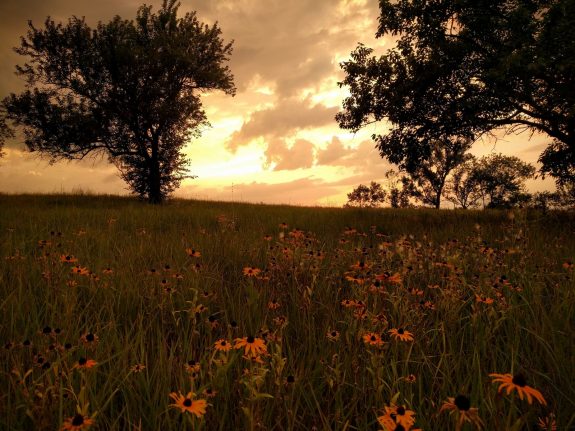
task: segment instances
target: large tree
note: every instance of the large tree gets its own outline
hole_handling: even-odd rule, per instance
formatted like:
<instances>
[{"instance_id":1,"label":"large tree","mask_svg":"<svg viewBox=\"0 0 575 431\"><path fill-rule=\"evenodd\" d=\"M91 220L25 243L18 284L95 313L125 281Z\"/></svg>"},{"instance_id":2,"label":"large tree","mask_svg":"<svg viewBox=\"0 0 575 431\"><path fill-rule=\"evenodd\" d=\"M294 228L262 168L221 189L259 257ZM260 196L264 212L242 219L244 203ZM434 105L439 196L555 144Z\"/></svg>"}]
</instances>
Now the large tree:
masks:
<instances>
[{"instance_id":1,"label":"large tree","mask_svg":"<svg viewBox=\"0 0 575 431\"><path fill-rule=\"evenodd\" d=\"M177 13L179 5L175 0L164 0L161 9L153 14L151 6L140 6L135 20L125 20L117 16L108 23L100 23L92 30L83 19L73 17L64 24L47 19L44 28L36 28L30 22L28 35L22 38L16 52L31 59L17 70L27 81L27 90L20 94L12 94L2 101L8 119L17 126L23 126L27 148L49 156L52 161L63 159L81 159L90 154L102 153L118 167L123 178L134 192L154 203L160 203L186 176L186 160L182 149L192 136L198 136L207 119L199 95L210 90L222 90L232 96L235 92L232 74L226 65L232 50L232 44L222 42L220 26L201 24L194 11L178 18Z\"/></svg>"},{"instance_id":2,"label":"large tree","mask_svg":"<svg viewBox=\"0 0 575 431\"><path fill-rule=\"evenodd\" d=\"M373 136L382 155L398 165L416 166L431 153L430 143L446 136L477 137L503 127L509 132L523 130L546 133L551 141L540 157L542 172L550 174L560 181L575 181L575 0L438 0L432 1L410 0L379 0L380 16L376 37L394 37L396 46L377 58L373 50L360 44L347 62L341 64L347 76L339 85L349 87L351 95L342 103L344 110L336 116L341 128L357 130L374 121L387 120L393 125L389 133Z\"/></svg>"},{"instance_id":3,"label":"large tree","mask_svg":"<svg viewBox=\"0 0 575 431\"><path fill-rule=\"evenodd\" d=\"M425 205L430 205L438 209L440 208L441 200L446 182L448 177L452 171L471 157L467 152L472 143L470 140L454 138L431 142L431 154L425 159L421 160L419 164L414 168L407 172L411 185L410 189L411 195Z\"/></svg>"},{"instance_id":4,"label":"large tree","mask_svg":"<svg viewBox=\"0 0 575 431\"><path fill-rule=\"evenodd\" d=\"M533 177L535 173L535 168L531 165L522 161L518 158L514 156L507 156L500 154L493 154L483 157L475 164L471 175L479 185L483 199L484 207L493 208L504 208L516 206L526 200L528 196L526 192L525 181Z\"/></svg>"}]
</instances>

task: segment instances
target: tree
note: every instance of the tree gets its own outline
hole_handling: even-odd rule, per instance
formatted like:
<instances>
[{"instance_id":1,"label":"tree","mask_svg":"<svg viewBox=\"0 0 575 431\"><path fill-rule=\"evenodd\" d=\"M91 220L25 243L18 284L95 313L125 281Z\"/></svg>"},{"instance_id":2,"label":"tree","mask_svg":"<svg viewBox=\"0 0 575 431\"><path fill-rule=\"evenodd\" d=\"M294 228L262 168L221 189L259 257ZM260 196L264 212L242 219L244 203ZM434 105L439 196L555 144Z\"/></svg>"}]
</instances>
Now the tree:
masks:
<instances>
[{"instance_id":1,"label":"tree","mask_svg":"<svg viewBox=\"0 0 575 431\"><path fill-rule=\"evenodd\" d=\"M362 208L366 207L370 208L374 208L378 207L385 202L386 196L386 192L379 183L372 181L369 187L361 184L350 193L347 194L348 200L344 207L358 207Z\"/></svg>"},{"instance_id":2,"label":"tree","mask_svg":"<svg viewBox=\"0 0 575 431\"><path fill-rule=\"evenodd\" d=\"M13 132L8 126L5 119L5 113L2 112L1 107L0 108L0 157L3 157L4 154L3 149L4 144L6 139L12 137L13 137Z\"/></svg>"},{"instance_id":3,"label":"tree","mask_svg":"<svg viewBox=\"0 0 575 431\"><path fill-rule=\"evenodd\" d=\"M493 154L481 158L475 167L472 174L479 185L483 197L488 200L487 208L503 208L512 207L525 202L529 200L525 190L525 181L530 178L535 174L535 168L531 165L522 161L518 158L513 156L505 156L501 154Z\"/></svg>"},{"instance_id":4,"label":"tree","mask_svg":"<svg viewBox=\"0 0 575 431\"><path fill-rule=\"evenodd\" d=\"M406 174L392 169L385 172L385 177L388 183L387 187L389 191L389 203L392 208L406 208L410 207L409 197L412 195L412 183Z\"/></svg>"},{"instance_id":5,"label":"tree","mask_svg":"<svg viewBox=\"0 0 575 431\"><path fill-rule=\"evenodd\" d=\"M449 135L474 138L503 127L508 132L524 130L546 133L552 140L540 156L541 171L553 176L560 182L575 182L575 49L575 0L470 0L402 1L380 0L380 15L376 37L391 36L397 38L397 45L378 58L372 55L373 50L361 44L351 53L351 59L341 64L346 75L340 86L349 87L350 96L343 101L343 110L336 117L341 127L355 131L373 122L387 119L393 126L386 135L373 135L382 156L391 162L408 168L416 166L431 154L430 143Z\"/></svg>"},{"instance_id":6,"label":"tree","mask_svg":"<svg viewBox=\"0 0 575 431\"><path fill-rule=\"evenodd\" d=\"M411 195L417 199L425 205L430 205L438 209L440 208L441 200L448 175L459 165L467 160L472 156L465 153L470 147L472 143L470 140L455 138L438 141L431 142L431 152L429 157L421 161L418 166L407 172L408 176L411 181Z\"/></svg>"},{"instance_id":7,"label":"tree","mask_svg":"<svg viewBox=\"0 0 575 431\"><path fill-rule=\"evenodd\" d=\"M232 73L224 63L229 60L233 43L224 44L218 23L209 26L200 22L194 11L181 18L176 17L179 5L175 0L164 0L161 9L153 14L151 6L140 6L135 20L124 20L118 16L108 23L100 23L92 30L83 19L72 17L66 24L56 23L48 17L42 30L29 23L29 32L15 52L32 58L28 63L17 67L17 73L27 79L27 90L20 94L12 94L3 100L7 118L17 126L23 126L28 150L48 156L51 161L82 159L88 155L102 154L115 164L132 191L154 203L161 203L186 177L186 160L182 148L192 136L199 136L201 127L208 124L200 98L201 94L211 90L222 90L232 96L235 92Z\"/></svg>"},{"instance_id":8,"label":"tree","mask_svg":"<svg viewBox=\"0 0 575 431\"><path fill-rule=\"evenodd\" d=\"M472 208L477 205L482 196L480 185L476 177L475 173L477 169L477 162L476 158L472 156L466 161L455 168L450 179L448 181L445 188L445 198L454 204L459 206L463 209Z\"/></svg>"}]
</instances>

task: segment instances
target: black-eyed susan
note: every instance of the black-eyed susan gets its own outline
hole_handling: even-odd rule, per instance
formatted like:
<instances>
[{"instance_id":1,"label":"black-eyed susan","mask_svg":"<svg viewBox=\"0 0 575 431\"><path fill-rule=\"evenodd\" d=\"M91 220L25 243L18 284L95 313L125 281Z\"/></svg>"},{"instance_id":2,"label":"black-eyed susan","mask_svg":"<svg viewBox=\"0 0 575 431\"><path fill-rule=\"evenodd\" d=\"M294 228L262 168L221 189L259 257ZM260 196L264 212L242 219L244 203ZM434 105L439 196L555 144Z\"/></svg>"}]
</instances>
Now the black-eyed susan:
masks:
<instances>
[{"instance_id":1,"label":"black-eyed susan","mask_svg":"<svg viewBox=\"0 0 575 431\"><path fill-rule=\"evenodd\" d=\"M414 340L413 335L410 331L408 331L403 328L393 328L388 331L391 336L397 340L408 342Z\"/></svg>"},{"instance_id":2,"label":"black-eyed susan","mask_svg":"<svg viewBox=\"0 0 575 431\"><path fill-rule=\"evenodd\" d=\"M197 258L201 257L201 253L199 251L192 248L188 248L187 247L186 252L189 257Z\"/></svg>"},{"instance_id":3,"label":"black-eyed susan","mask_svg":"<svg viewBox=\"0 0 575 431\"><path fill-rule=\"evenodd\" d=\"M540 404L547 405L546 401L541 393L537 390L527 385L525 376L521 373L514 375L492 373L488 375L493 378L492 383L501 383L498 388L498 392L500 393L505 389L508 396L513 390L516 390L521 400L526 399L530 405L534 397Z\"/></svg>"},{"instance_id":4,"label":"black-eyed susan","mask_svg":"<svg viewBox=\"0 0 575 431\"><path fill-rule=\"evenodd\" d=\"M80 338L81 343L87 348L89 349L93 349L97 345L99 341L99 337L95 334L91 332L86 332L88 333L83 334Z\"/></svg>"},{"instance_id":5,"label":"black-eyed susan","mask_svg":"<svg viewBox=\"0 0 575 431\"><path fill-rule=\"evenodd\" d=\"M338 340L339 340L340 334L340 332L336 330L331 330L327 332L327 336L328 340L334 342Z\"/></svg>"},{"instance_id":6,"label":"black-eyed susan","mask_svg":"<svg viewBox=\"0 0 575 431\"><path fill-rule=\"evenodd\" d=\"M417 381L417 377L413 374L409 374L408 376L404 377L404 381L411 384L415 383Z\"/></svg>"},{"instance_id":7,"label":"black-eyed susan","mask_svg":"<svg viewBox=\"0 0 575 431\"><path fill-rule=\"evenodd\" d=\"M95 422L93 419L88 416L79 413L70 418L65 419L63 424L60 430L63 431L78 431L82 430L87 429Z\"/></svg>"},{"instance_id":8,"label":"black-eyed susan","mask_svg":"<svg viewBox=\"0 0 575 431\"><path fill-rule=\"evenodd\" d=\"M134 373L139 373L143 371L146 367L146 365L142 364L134 364L130 369L131 372Z\"/></svg>"},{"instance_id":9,"label":"black-eyed susan","mask_svg":"<svg viewBox=\"0 0 575 431\"><path fill-rule=\"evenodd\" d=\"M205 415L206 411L207 404L206 400L202 399L194 399L195 394L192 392L188 392L185 396L179 392L177 393L173 392L168 395L174 400L174 403L169 406L180 409L182 413L187 412L192 414L199 418Z\"/></svg>"},{"instance_id":10,"label":"black-eyed susan","mask_svg":"<svg viewBox=\"0 0 575 431\"><path fill-rule=\"evenodd\" d=\"M450 415L455 413L456 421L456 429L460 430L465 422L469 422L478 429L482 429L483 423L478 414L478 408L472 407L470 399L466 396L461 394L454 397L449 397L442 405L440 409L440 413L444 411L449 411Z\"/></svg>"},{"instance_id":11,"label":"black-eyed susan","mask_svg":"<svg viewBox=\"0 0 575 431\"><path fill-rule=\"evenodd\" d=\"M254 277L258 276L261 272L261 269L257 268L252 266L253 267L244 267L243 270L243 275L249 277Z\"/></svg>"},{"instance_id":12,"label":"black-eyed susan","mask_svg":"<svg viewBox=\"0 0 575 431\"><path fill-rule=\"evenodd\" d=\"M212 398L216 396L217 395L217 391L213 389L208 387L209 388L205 388L202 392L203 395L208 398Z\"/></svg>"},{"instance_id":13,"label":"black-eyed susan","mask_svg":"<svg viewBox=\"0 0 575 431\"><path fill-rule=\"evenodd\" d=\"M367 345L379 347L383 346L385 344L380 335L376 333L369 332L365 334L362 336L364 343Z\"/></svg>"},{"instance_id":14,"label":"black-eyed susan","mask_svg":"<svg viewBox=\"0 0 575 431\"><path fill-rule=\"evenodd\" d=\"M231 343L224 339L220 339L214 343L214 346L215 350L220 351L226 352L230 350L231 350L232 346Z\"/></svg>"},{"instance_id":15,"label":"black-eyed susan","mask_svg":"<svg viewBox=\"0 0 575 431\"><path fill-rule=\"evenodd\" d=\"M184 366L184 368L187 372L191 374L195 373L199 373L199 372L201 368L201 364L195 360L188 360Z\"/></svg>"},{"instance_id":16,"label":"black-eyed susan","mask_svg":"<svg viewBox=\"0 0 575 431\"><path fill-rule=\"evenodd\" d=\"M242 338L238 338L235 340L234 347L236 349L244 349L244 355L249 356L255 357L267 353L267 348L263 339L250 336Z\"/></svg>"},{"instance_id":17,"label":"black-eyed susan","mask_svg":"<svg viewBox=\"0 0 575 431\"><path fill-rule=\"evenodd\" d=\"M546 431L557 431L557 424L555 418L553 414L551 414L546 417L542 418L543 417L539 417L537 421L537 425L541 430Z\"/></svg>"},{"instance_id":18,"label":"black-eyed susan","mask_svg":"<svg viewBox=\"0 0 575 431\"><path fill-rule=\"evenodd\" d=\"M60 262L65 263L74 263L78 262L78 260L75 256L71 255L66 255L64 254L60 256Z\"/></svg>"},{"instance_id":19,"label":"black-eyed susan","mask_svg":"<svg viewBox=\"0 0 575 431\"><path fill-rule=\"evenodd\" d=\"M81 357L75 364L72 368L81 369L89 369L94 367L97 363L96 361L92 359L88 359L84 357Z\"/></svg>"},{"instance_id":20,"label":"black-eyed susan","mask_svg":"<svg viewBox=\"0 0 575 431\"><path fill-rule=\"evenodd\" d=\"M269 301L267 305L267 308L271 310L275 310L279 308L281 306L280 302L275 299L273 299Z\"/></svg>"},{"instance_id":21,"label":"black-eyed susan","mask_svg":"<svg viewBox=\"0 0 575 431\"><path fill-rule=\"evenodd\" d=\"M415 422L415 412L411 410L407 409L403 406L397 406L393 404L390 406L385 406L385 411L383 415L376 418L385 431L411 430Z\"/></svg>"}]
</instances>

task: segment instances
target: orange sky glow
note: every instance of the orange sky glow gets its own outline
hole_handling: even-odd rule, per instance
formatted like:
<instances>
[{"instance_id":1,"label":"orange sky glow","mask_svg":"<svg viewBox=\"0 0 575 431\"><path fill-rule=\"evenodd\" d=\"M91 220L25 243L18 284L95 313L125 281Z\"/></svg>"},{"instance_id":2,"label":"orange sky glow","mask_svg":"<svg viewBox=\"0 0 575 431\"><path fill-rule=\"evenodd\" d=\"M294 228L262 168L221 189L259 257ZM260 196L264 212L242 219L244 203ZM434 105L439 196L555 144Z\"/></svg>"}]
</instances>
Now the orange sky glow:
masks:
<instances>
[{"instance_id":1,"label":"orange sky glow","mask_svg":"<svg viewBox=\"0 0 575 431\"><path fill-rule=\"evenodd\" d=\"M355 134L341 130L334 119L346 94L336 83L344 78L339 66L360 41L380 52L393 45L390 40L374 38L379 10L377 0L197 0L181 0L180 14L195 9L200 19L208 23L218 21L225 41L234 40L234 50L230 64L238 91L234 98L215 92L204 95L203 102L211 127L204 130L201 137L190 142L185 151L190 158L189 173L198 177L184 181L175 197L305 205L340 206L346 202L346 194L359 184L373 181L384 182L384 173L392 166L380 157L369 136L386 131L385 123L373 125ZM118 176L116 168L104 160L91 159L80 162L63 162L52 165L25 151L21 138L7 142L4 159L0 159L0 193L52 193L81 191L96 193L127 194L126 186ZM3 60L0 65L0 98L23 89L23 83L14 74L14 66L25 61L12 51L26 31L29 18L39 27L48 15L60 22L73 15L84 16L90 25L109 20L115 15L133 19L141 0L104 0L96 2L89 0L21 0L0 3L0 50ZM474 145L472 153L479 156L494 152L514 155L534 164L548 141L547 136L524 133L493 140L483 139ZM528 184L531 191L553 189L550 178L543 180L531 180ZM157 10L161 3L157 0L152 3Z\"/></svg>"}]
</instances>

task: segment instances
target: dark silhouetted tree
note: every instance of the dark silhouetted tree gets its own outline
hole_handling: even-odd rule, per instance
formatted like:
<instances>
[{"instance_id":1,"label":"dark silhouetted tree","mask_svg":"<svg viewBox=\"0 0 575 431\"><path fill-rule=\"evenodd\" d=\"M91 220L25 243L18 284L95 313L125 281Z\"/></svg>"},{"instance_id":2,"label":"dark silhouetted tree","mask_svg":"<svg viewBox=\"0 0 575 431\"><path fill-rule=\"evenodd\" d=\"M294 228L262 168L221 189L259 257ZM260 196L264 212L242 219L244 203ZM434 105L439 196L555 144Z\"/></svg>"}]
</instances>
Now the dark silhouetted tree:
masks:
<instances>
[{"instance_id":1,"label":"dark silhouetted tree","mask_svg":"<svg viewBox=\"0 0 575 431\"><path fill-rule=\"evenodd\" d=\"M380 206L386 201L386 192L379 183L372 181L369 187L365 185L361 184L350 193L347 195L348 201L345 205L345 207L375 208Z\"/></svg>"},{"instance_id":2,"label":"dark silhouetted tree","mask_svg":"<svg viewBox=\"0 0 575 431\"><path fill-rule=\"evenodd\" d=\"M396 46L380 57L374 57L372 49L360 44L351 55L351 59L341 64L346 75L340 85L349 88L350 96L344 100L343 109L336 117L342 128L355 131L373 122L387 119L393 126L387 134L373 136L380 153L393 163L408 171L417 166L431 154L431 143L446 136L459 136L475 139L500 127L509 132L524 130L546 133L550 138L550 143L540 156L542 173L550 174L559 181L575 182L575 0L468 0L402 1L379 0L380 13L377 37L396 37Z\"/></svg>"},{"instance_id":3,"label":"dark silhouetted tree","mask_svg":"<svg viewBox=\"0 0 575 431\"><path fill-rule=\"evenodd\" d=\"M422 159L418 165L407 172L408 177L411 182L409 190L412 196L425 205L430 205L439 210L441 204L441 200L448 176L457 166L463 163L472 156L465 153L471 147L472 141L468 139L452 138L439 141L434 141L431 145L431 153L426 159Z\"/></svg>"},{"instance_id":4,"label":"dark silhouetted tree","mask_svg":"<svg viewBox=\"0 0 575 431\"><path fill-rule=\"evenodd\" d=\"M456 167L446 185L444 195L446 199L455 205L465 209L476 207L482 198L481 188L475 173L477 166L477 160L472 155L468 160Z\"/></svg>"},{"instance_id":5,"label":"dark silhouetted tree","mask_svg":"<svg viewBox=\"0 0 575 431\"><path fill-rule=\"evenodd\" d=\"M412 183L409 177L404 173L391 169L385 172L385 177L387 181L387 188L389 191L388 200L392 208L407 208L411 206L409 199L412 193Z\"/></svg>"},{"instance_id":6,"label":"dark silhouetted tree","mask_svg":"<svg viewBox=\"0 0 575 431\"><path fill-rule=\"evenodd\" d=\"M516 206L526 202L530 199L526 192L525 183L526 180L533 177L535 173L535 168L531 165L522 161L518 158L513 156L505 156L501 154L493 154L481 158L475 167L472 174L479 185L484 201L484 207L493 208L506 208Z\"/></svg>"},{"instance_id":7,"label":"dark silhouetted tree","mask_svg":"<svg viewBox=\"0 0 575 431\"><path fill-rule=\"evenodd\" d=\"M32 59L16 70L27 80L27 90L20 94L12 94L3 100L8 119L15 125L24 127L25 142L29 150L49 156L51 161L81 159L90 154L103 154L118 167L132 191L154 203L162 202L186 176L186 159L182 150L192 136L199 136L201 127L208 124L200 98L201 94L211 90L222 90L232 96L235 92L232 73L225 64L232 52L232 44L222 42L220 26L201 24L194 11L178 18L177 13L179 5L175 0L164 0L161 9L153 14L151 6L140 6L135 20L125 20L117 16L109 23L100 23L92 30L83 19L72 17L66 24L56 23L48 17L42 30L30 25L30 30L15 52Z\"/></svg>"}]
</instances>

